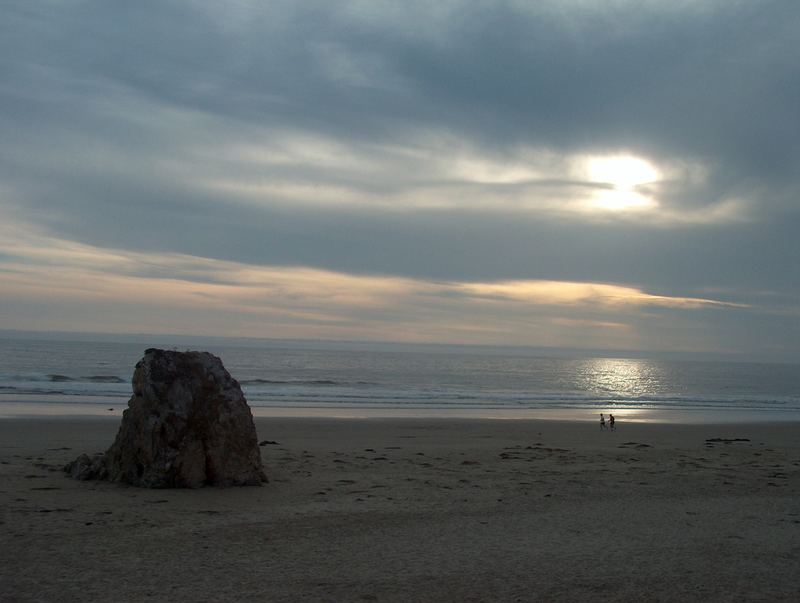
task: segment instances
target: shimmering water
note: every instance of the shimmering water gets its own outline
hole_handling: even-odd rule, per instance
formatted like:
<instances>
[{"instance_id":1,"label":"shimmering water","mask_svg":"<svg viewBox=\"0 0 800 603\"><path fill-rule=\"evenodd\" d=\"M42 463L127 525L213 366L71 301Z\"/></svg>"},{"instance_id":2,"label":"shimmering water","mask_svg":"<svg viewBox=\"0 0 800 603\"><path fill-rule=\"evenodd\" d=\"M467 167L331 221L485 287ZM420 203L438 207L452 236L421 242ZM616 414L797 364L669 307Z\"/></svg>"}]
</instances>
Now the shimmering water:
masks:
<instances>
[{"instance_id":1,"label":"shimmering water","mask_svg":"<svg viewBox=\"0 0 800 603\"><path fill-rule=\"evenodd\" d=\"M412 414L433 409L460 414L489 410L493 416L518 415L522 410L535 417L537 411L575 410L592 416L605 410L629 417L649 411L673 411L712 414L745 413L757 420L795 420L800 418L800 366L789 364L656 360L625 358L563 358L518 354L488 354L477 348L454 352L366 351L318 349L281 349L277 344L271 347L202 346L221 357L227 369L240 383L252 407L312 411L319 415L343 409L358 410L390 409ZM20 340L0 339L0 405L23 400L32 403L125 404L131 393L130 380L134 366L147 346L142 344Z\"/></svg>"}]
</instances>

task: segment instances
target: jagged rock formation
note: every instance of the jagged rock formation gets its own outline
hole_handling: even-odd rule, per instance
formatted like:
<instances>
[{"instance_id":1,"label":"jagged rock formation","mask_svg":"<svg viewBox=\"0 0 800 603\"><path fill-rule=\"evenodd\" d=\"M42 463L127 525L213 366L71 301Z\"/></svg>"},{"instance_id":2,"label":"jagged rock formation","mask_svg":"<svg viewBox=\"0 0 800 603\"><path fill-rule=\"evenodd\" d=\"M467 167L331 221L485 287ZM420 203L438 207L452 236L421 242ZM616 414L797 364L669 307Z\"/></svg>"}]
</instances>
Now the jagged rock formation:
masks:
<instances>
[{"instance_id":1,"label":"jagged rock formation","mask_svg":"<svg viewBox=\"0 0 800 603\"><path fill-rule=\"evenodd\" d=\"M92 457L82 455L65 467L65 472L78 479L106 479L151 488L259 485L265 481L256 432L251 412L238 383L225 369L220 359L207 352L182 352L148 349L141 361L137 363L133 378L133 395L123 415L122 422L115 441L105 454Z\"/></svg>"}]
</instances>

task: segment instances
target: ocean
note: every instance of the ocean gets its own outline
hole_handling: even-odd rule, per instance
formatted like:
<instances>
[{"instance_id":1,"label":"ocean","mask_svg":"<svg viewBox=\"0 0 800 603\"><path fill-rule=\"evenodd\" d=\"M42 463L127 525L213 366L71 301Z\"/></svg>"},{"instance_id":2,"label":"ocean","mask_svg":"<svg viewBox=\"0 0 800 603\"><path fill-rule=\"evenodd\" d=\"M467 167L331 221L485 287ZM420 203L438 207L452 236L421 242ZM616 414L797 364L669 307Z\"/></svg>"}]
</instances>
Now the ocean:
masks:
<instances>
[{"instance_id":1,"label":"ocean","mask_svg":"<svg viewBox=\"0 0 800 603\"><path fill-rule=\"evenodd\" d=\"M597 357L555 357L529 352L491 354L479 348L464 348L457 351L424 350L316 349L265 342L260 348L216 344L201 347L221 357L228 371L238 380L255 414L338 416L425 416L582 418L594 420L600 412L610 412L623 419L696 421L700 422L738 420L769 421L800 420L800 366L791 364ZM29 410L78 407L99 412L125 405L131 394L131 373L148 345L142 343L0 339L0 415L23 402Z\"/></svg>"}]
</instances>

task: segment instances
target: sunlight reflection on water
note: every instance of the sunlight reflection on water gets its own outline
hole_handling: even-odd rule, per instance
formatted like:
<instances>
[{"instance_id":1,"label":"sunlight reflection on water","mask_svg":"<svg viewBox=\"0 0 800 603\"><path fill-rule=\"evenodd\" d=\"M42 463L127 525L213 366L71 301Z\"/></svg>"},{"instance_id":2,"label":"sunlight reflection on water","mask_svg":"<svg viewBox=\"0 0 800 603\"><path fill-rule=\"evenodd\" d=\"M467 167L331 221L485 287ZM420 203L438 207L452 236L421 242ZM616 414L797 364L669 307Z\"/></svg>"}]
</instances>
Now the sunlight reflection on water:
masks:
<instances>
[{"instance_id":1,"label":"sunlight reflection on water","mask_svg":"<svg viewBox=\"0 0 800 603\"><path fill-rule=\"evenodd\" d=\"M580 386L587 391L605 394L610 392L628 397L651 395L658 393L665 377L664 368L650 361L638 359L614 359L601 358L586 360L578 375Z\"/></svg>"}]
</instances>

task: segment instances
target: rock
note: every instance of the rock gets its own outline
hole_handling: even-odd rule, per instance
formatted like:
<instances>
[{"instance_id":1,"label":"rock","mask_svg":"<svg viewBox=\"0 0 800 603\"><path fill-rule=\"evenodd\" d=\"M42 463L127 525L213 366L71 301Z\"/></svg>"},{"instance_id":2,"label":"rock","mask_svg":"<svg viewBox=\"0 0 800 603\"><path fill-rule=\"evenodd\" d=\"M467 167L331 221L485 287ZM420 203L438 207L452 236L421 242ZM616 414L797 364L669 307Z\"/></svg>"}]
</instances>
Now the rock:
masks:
<instances>
[{"instance_id":1,"label":"rock","mask_svg":"<svg viewBox=\"0 0 800 603\"><path fill-rule=\"evenodd\" d=\"M86 454L82 454L75 460L69 463L64 467L64 471L68 473L73 479L83 480L106 479L108 475L105 464L105 455L102 453L98 453L90 457Z\"/></svg>"},{"instance_id":2,"label":"rock","mask_svg":"<svg viewBox=\"0 0 800 603\"><path fill-rule=\"evenodd\" d=\"M103 456L92 459L83 455L65 467L65 471L79 479L104 479L152 488L259 485L267 480L263 470L255 427L250 409L237 382L225 369L220 359L206 352L182 352L148 349L136 367L133 377L133 394L124 413L116 440Z\"/></svg>"}]
</instances>

